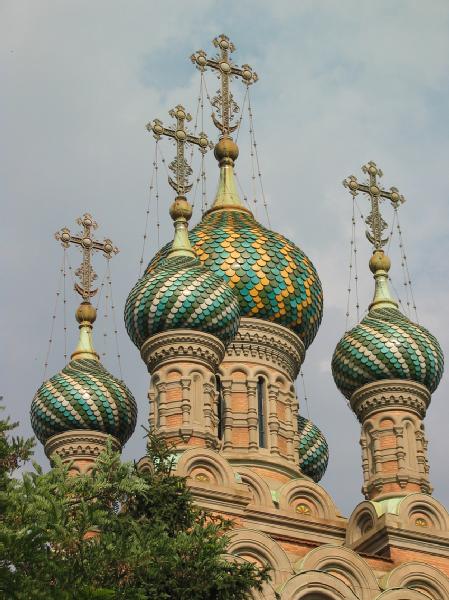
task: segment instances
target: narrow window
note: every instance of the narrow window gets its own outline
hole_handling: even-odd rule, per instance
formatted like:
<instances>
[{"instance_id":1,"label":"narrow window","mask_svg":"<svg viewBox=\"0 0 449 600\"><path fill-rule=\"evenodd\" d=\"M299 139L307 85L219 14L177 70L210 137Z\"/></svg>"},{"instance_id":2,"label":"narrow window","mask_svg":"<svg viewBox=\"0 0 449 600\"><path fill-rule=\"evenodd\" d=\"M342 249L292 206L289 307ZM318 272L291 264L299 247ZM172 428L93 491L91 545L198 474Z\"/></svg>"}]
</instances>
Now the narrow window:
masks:
<instances>
[{"instance_id":1,"label":"narrow window","mask_svg":"<svg viewBox=\"0 0 449 600\"><path fill-rule=\"evenodd\" d=\"M222 440L224 431L224 406L223 391L220 377L216 375L217 404L217 414L218 420L217 431L218 439Z\"/></svg>"},{"instance_id":2,"label":"narrow window","mask_svg":"<svg viewBox=\"0 0 449 600\"><path fill-rule=\"evenodd\" d=\"M265 395L265 382L263 377L259 377L257 383L257 393L258 415L259 447L264 448L266 447L266 430L265 426L266 420Z\"/></svg>"}]
</instances>

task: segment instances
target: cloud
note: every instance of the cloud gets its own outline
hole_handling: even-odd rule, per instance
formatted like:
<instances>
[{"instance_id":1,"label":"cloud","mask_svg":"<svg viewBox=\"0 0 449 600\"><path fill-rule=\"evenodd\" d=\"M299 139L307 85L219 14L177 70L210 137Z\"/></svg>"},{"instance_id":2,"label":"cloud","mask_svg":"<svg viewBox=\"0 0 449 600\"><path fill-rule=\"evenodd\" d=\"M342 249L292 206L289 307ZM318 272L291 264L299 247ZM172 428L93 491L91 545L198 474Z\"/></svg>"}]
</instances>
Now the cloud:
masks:
<instances>
[{"instance_id":1,"label":"cloud","mask_svg":"<svg viewBox=\"0 0 449 600\"><path fill-rule=\"evenodd\" d=\"M447 256L449 125L447 121L449 53L449 8L446 2L382 1L376 3L307 1L189 2L52 2L4 1L0 10L0 71L3 84L0 111L3 140L0 168L4 216L2 238L5 251L1 256L4 290L2 316L4 380L3 392L10 412L21 421L23 433L31 433L27 412L34 392L41 381L61 256L52 233L90 209L101 225L98 235L110 236L121 250L112 265L124 378L137 397L142 425L146 422L148 375L138 353L126 336L120 315L127 294L137 278L154 148L144 125L155 116L168 120L167 110L181 101L194 113L198 94L199 76L187 57L201 46L212 53L211 37L226 30L237 45L236 63L251 63L261 78L251 91L261 169L273 228L297 242L317 265L325 291L325 319L304 365L311 415L329 439L332 459L324 483L346 514L360 501L361 470L358 441L359 426L323 365L329 364L333 350L344 329L352 203L340 181L352 172L360 177L360 166L373 158L384 169L384 186L396 185L408 198L400 213L421 321L437 334L447 354L449 339ZM448 384L446 378L435 395L426 421L430 440L431 475L439 498L449 504L449 487L442 458L447 454ZM359 291L361 308L368 306L372 292L372 278L366 266L369 252L359 217ZM249 123L242 123L241 154L238 165L239 180L251 199L251 165L245 140ZM171 230L167 210L171 198L162 169L159 204L161 242L170 238ZM64 338L57 327L49 374L64 366ZM77 301L71 294L66 314L69 327L68 352L74 347L76 331L72 316ZM125 457L136 457L144 451L143 434L138 431L125 449ZM155 202L153 198L147 259L156 249ZM207 158L209 200L215 188L217 173L212 155ZM110 329L105 365L117 374ZM96 325L96 346L103 346L102 318ZM401 273L395 253L393 276L401 289ZM207 79L210 94L217 88L214 76ZM69 257L74 266L80 260L74 251ZM366 200L360 196L361 211L368 211ZM169 159L172 147L164 145L164 155ZM258 217L265 223L264 211L259 204ZM216 135L209 123L207 133Z\"/></svg>"}]
</instances>

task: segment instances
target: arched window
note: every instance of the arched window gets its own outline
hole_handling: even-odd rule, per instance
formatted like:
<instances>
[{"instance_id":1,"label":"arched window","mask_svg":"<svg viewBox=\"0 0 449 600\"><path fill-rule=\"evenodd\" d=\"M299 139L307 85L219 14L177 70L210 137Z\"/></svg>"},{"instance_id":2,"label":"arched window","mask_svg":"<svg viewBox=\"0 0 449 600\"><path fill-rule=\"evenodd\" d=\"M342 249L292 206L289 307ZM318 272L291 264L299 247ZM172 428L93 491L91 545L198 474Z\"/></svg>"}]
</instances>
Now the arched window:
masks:
<instances>
[{"instance_id":1,"label":"arched window","mask_svg":"<svg viewBox=\"0 0 449 600\"><path fill-rule=\"evenodd\" d=\"M265 385L265 381L263 377L259 377L257 381L257 395L258 417L259 446L259 447L264 448L267 446L266 440L266 400Z\"/></svg>"},{"instance_id":2,"label":"arched window","mask_svg":"<svg viewBox=\"0 0 449 600\"><path fill-rule=\"evenodd\" d=\"M219 375L216 375L217 404L217 414L218 420L217 431L218 439L222 440L224 431L224 405L223 390L220 377Z\"/></svg>"}]
</instances>

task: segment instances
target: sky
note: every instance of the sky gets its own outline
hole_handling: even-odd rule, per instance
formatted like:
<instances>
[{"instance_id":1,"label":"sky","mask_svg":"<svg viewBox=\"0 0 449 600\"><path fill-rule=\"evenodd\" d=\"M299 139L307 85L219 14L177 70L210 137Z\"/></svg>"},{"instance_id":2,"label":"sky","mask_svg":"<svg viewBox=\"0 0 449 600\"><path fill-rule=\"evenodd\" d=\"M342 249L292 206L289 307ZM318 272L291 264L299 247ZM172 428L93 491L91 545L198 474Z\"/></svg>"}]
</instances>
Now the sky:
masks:
<instances>
[{"instance_id":1,"label":"sky","mask_svg":"<svg viewBox=\"0 0 449 600\"><path fill-rule=\"evenodd\" d=\"M300 381L298 387L303 411L324 431L330 447L329 468L322 482L345 516L363 499L360 492L362 478L358 424L332 380L330 362L335 345L345 330L351 229L352 199L340 183L350 173L364 179L359 167L372 159L384 170L383 187L397 186L407 199L399 214L420 323L436 335L449 356L448 267L449 107L449 4L445 1L377 0L228 1L58 0L3 0L0 4L0 196L3 207L1 269L3 284L1 387L8 413L20 422L20 433L30 436L29 406L42 380L63 252L53 234L65 225L76 232L76 218L90 211L99 223L97 238L110 237L121 251L110 263L123 377L137 399L140 423L124 450L124 458L139 458L144 452L143 429L148 414L147 393L150 378L138 352L126 335L122 314L126 296L138 278L155 145L144 124L157 117L169 124L168 110L181 102L195 115L200 78L188 57L200 47L213 54L212 38L225 32L238 48L233 57L237 64L249 63L261 78L250 91L262 178L272 228L298 244L315 264L324 287L324 319L303 365L309 411ZM446 463L449 447L449 382L444 375L425 420L434 495L449 507L449 481ZM357 215L358 280L361 315L371 300L373 285L367 265L370 252L361 218ZM111 316L100 310L95 330L96 345L108 370L119 376ZM248 118L244 115L240 131L241 155L236 168L243 191L252 199L252 172L248 140ZM47 371L49 377L64 366L64 311L59 306ZM164 166L159 167L160 244L171 238L168 207L174 196L167 186ZM67 276L66 324L68 354L76 344L77 330L73 315L78 301ZM145 262L157 251L157 205L152 194ZM396 236L391 240L392 278L400 296L405 297ZM217 179L216 165L211 152L206 158L208 202L212 200ZM261 222L267 225L260 188L254 208ZM205 130L214 141L217 136L205 105ZM80 253L73 248L68 255L74 269L80 262ZM105 264L99 254L93 263L101 279ZM166 141L160 146L169 163L174 150ZM358 205L366 217L368 200L360 195ZM212 96L217 80L209 74L206 81ZM35 457L43 464L48 464L39 443ZM200 219L200 202L196 199L193 224ZM350 324L357 321L353 294ZM242 88L235 82L235 98L241 101ZM385 217L391 225L391 213L385 205Z\"/></svg>"}]
</instances>

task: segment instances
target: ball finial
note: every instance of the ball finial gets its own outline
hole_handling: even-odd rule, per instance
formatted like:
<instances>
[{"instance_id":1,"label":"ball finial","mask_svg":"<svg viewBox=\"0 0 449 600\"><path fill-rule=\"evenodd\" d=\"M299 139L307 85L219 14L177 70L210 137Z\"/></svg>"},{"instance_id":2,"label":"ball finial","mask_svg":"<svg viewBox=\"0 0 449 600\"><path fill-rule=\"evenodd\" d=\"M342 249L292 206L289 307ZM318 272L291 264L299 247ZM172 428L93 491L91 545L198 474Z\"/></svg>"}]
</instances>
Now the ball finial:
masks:
<instances>
[{"instance_id":1,"label":"ball finial","mask_svg":"<svg viewBox=\"0 0 449 600\"><path fill-rule=\"evenodd\" d=\"M82 302L77 309L75 314L77 322L81 324L87 322L92 324L96 321L97 312L90 302Z\"/></svg>"},{"instance_id":2,"label":"ball finial","mask_svg":"<svg viewBox=\"0 0 449 600\"><path fill-rule=\"evenodd\" d=\"M185 197L181 196L177 196L174 201L170 207L169 211L171 218L175 221L178 219L183 218L189 221L192 215L192 208L190 204Z\"/></svg>"},{"instance_id":3,"label":"ball finial","mask_svg":"<svg viewBox=\"0 0 449 600\"><path fill-rule=\"evenodd\" d=\"M372 255L369 262L369 268L373 274L381 270L388 272L391 266L391 261L389 257L385 254L383 250L375 250Z\"/></svg>"},{"instance_id":4,"label":"ball finial","mask_svg":"<svg viewBox=\"0 0 449 600\"><path fill-rule=\"evenodd\" d=\"M237 145L231 138L227 137L222 137L219 141L214 148L214 155L218 162L220 166L227 164L233 165L239 154L239 150Z\"/></svg>"}]
</instances>

